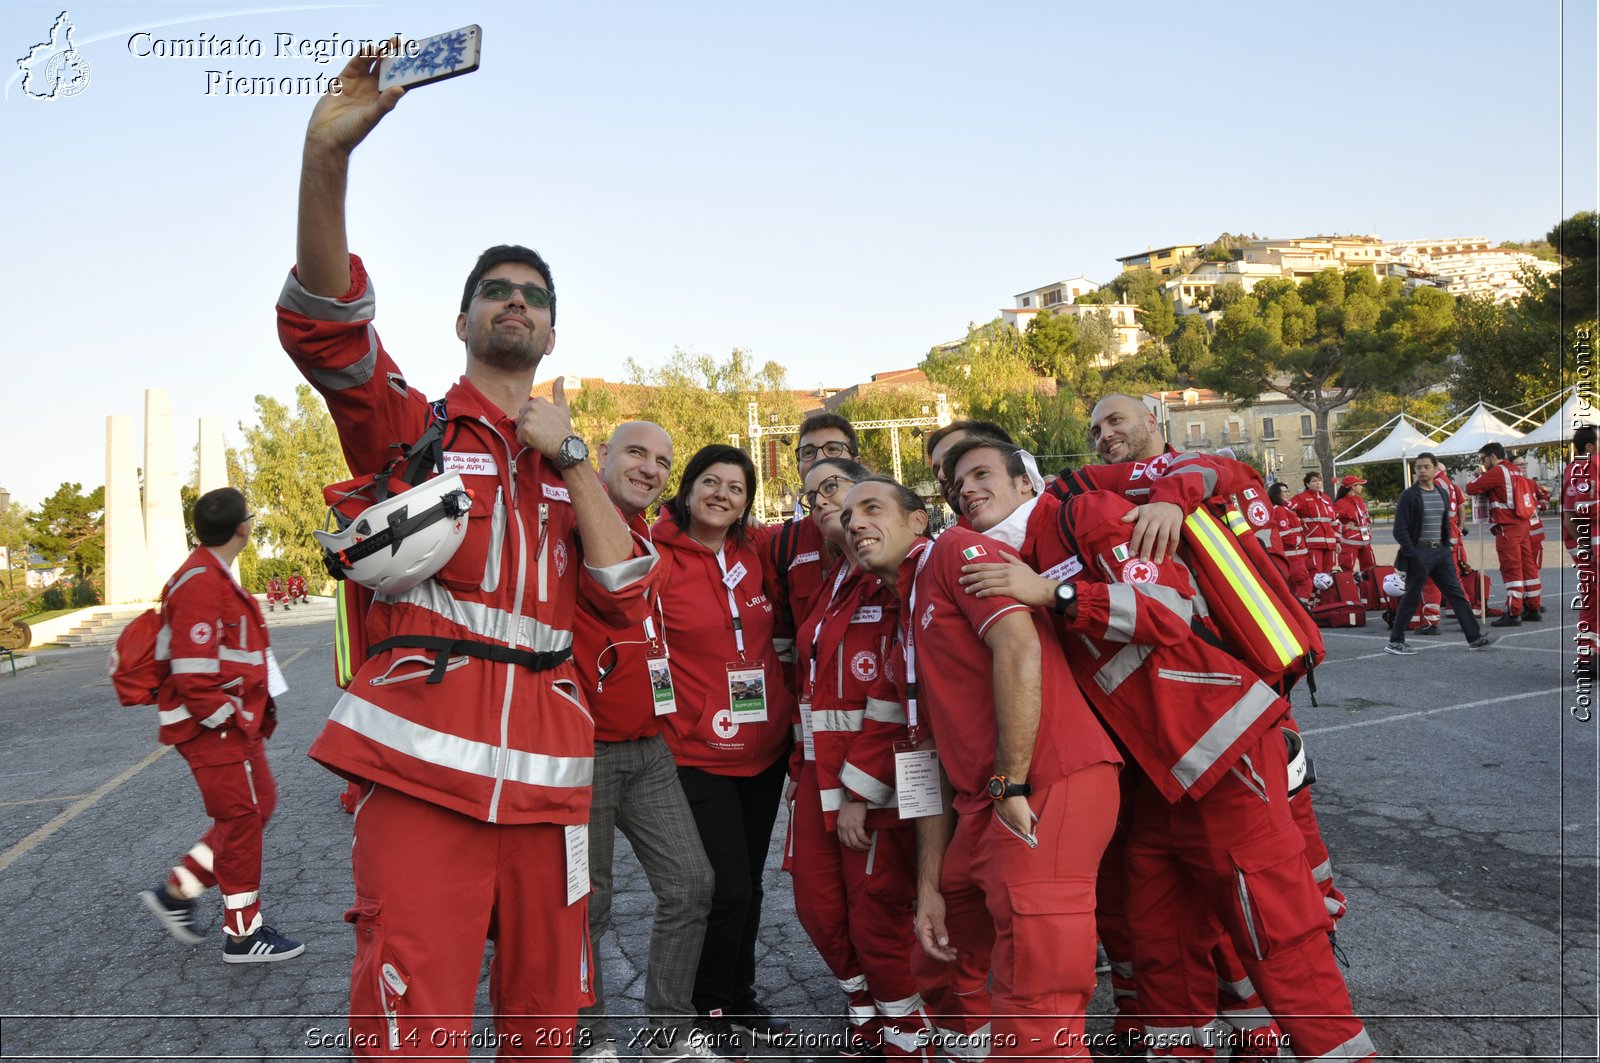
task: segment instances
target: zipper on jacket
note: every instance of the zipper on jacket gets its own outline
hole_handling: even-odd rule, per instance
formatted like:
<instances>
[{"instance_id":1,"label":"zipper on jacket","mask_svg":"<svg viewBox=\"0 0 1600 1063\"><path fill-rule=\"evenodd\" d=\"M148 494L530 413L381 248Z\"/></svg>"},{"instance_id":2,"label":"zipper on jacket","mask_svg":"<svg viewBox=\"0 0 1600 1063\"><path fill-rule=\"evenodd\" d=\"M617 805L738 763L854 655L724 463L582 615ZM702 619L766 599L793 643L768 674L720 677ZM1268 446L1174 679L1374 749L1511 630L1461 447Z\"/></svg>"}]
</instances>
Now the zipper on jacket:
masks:
<instances>
[{"instance_id":1,"label":"zipper on jacket","mask_svg":"<svg viewBox=\"0 0 1600 1063\"><path fill-rule=\"evenodd\" d=\"M841 702L845 699L844 682L844 648L841 643L837 655L837 696Z\"/></svg>"},{"instance_id":2,"label":"zipper on jacket","mask_svg":"<svg viewBox=\"0 0 1600 1063\"><path fill-rule=\"evenodd\" d=\"M1237 686L1241 684L1240 678L1236 675L1225 673L1184 671L1162 668L1158 668L1157 673L1158 677L1176 681L1203 684Z\"/></svg>"},{"instance_id":3,"label":"zipper on jacket","mask_svg":"<svg viewBox=\"0 0 1600 1063\"><path fill-rule=\"evenodd\" d=\"M491 593L497 590L500 580L503 541L506 527L506 512L503 486L497 486L494 506L492 512L489 548L487 552L484 572L480 587L482 591Z\"/></svg>"},{"instance_id":4,"label":"zipper on jacket","mask_svg":"<svg viewBox=\"0 0 1600 1063\"><path fill-rule=\"evenodd\" d=\"M539 535L537 548L538 574L538 602L548 602L548 543L549 521L549 502L541 501L539 505Z\"/></svg>"}]
</instances>

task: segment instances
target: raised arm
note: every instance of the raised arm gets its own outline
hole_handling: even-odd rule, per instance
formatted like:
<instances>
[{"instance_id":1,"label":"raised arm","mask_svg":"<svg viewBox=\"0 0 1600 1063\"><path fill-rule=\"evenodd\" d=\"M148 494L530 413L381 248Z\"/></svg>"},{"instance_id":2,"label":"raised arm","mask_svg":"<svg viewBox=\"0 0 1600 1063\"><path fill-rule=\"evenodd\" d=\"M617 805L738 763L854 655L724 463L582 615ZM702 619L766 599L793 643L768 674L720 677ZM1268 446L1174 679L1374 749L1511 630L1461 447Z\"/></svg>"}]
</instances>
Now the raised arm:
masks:
<instances>
[{"instance_id":1,"label":"raised arm","mask_svg":"<svg viewBox=\"0 0 1600 1063\"><path fill-rule=\"evenodd\" d=\"M334 299L345 295L351 284L345 214L349 159L354 149L395 105L406 90L400 87L379 92L377 69L379 57L371 47L349 62L336 80L336 87L320 98L308 124L303 152L297 232L297 275L302 286L313 294Z\"/></svg>"}]
</instances>

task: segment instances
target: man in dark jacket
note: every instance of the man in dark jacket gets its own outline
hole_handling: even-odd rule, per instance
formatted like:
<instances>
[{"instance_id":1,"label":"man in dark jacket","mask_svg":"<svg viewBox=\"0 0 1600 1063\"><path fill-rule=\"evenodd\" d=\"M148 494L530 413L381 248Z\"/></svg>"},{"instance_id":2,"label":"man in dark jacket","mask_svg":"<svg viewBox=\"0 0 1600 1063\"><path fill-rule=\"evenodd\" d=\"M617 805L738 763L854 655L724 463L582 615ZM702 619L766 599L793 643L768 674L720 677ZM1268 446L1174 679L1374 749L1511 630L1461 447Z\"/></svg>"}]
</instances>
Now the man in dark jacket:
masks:
<instances>
[{"instance_id":1,"label":"man in dark jacket","mask_svg":"<svg viewBox=\"0 0 1600 1063\"><path fill-rule=\"evenodd\" d=\"M1399 546L1395 567L1405 573L1407 587L1398 607L1386 652L1405 656L1418 652L1404 642L1407 626L1421 599L1425 581L1431 579L1449 601L1470 647L1477 649L1488 646L1494 639L1483 634L1457 578L1453 557L1448 492L1434 480L1439 465L1433 454L1424 452L1414 460L1415 482L1401 493L1396 508L1394 536Z\"/></svg>"}]
</instances>

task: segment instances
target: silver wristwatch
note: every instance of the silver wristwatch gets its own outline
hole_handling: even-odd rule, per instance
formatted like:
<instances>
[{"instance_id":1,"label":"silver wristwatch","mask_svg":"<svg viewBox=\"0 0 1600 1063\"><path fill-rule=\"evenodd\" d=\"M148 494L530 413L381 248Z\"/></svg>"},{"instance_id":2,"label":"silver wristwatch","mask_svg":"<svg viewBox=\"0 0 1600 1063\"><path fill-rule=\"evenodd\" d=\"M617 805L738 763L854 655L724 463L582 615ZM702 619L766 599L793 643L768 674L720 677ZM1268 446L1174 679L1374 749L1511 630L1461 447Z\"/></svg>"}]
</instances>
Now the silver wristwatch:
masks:
<instances>
[{"instance_id":1,"label":"silver wristwatch","mask_svg":"<svg viewBox=\"0 0 1600 1063\"><path fill-rule=\"evenodd\" d=\"M576 435L571 435L562 440L555 457L554 462L558 469L565 470L589 459L589 449L583 439Z\"/></svg>"}]
</instances>

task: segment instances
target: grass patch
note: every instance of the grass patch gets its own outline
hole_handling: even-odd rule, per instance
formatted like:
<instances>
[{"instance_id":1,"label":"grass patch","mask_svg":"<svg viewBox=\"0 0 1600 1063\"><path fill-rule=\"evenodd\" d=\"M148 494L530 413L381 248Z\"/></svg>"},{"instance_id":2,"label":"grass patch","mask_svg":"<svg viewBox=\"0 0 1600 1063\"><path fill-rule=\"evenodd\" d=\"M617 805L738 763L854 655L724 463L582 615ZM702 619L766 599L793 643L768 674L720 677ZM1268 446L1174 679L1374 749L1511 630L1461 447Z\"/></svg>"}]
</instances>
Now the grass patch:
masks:
<instances>
[{"instance_id":1,"label":"grass patch","mask_svg":"<svg viewBox=\"0 0 1600 1063\"><path fill-rule=\"evenodd\" d=\"M64 609L48 611L18 618L18 622L33 624L41 622L78 611L82 606Z\"/></svg>"}]
</instances>

